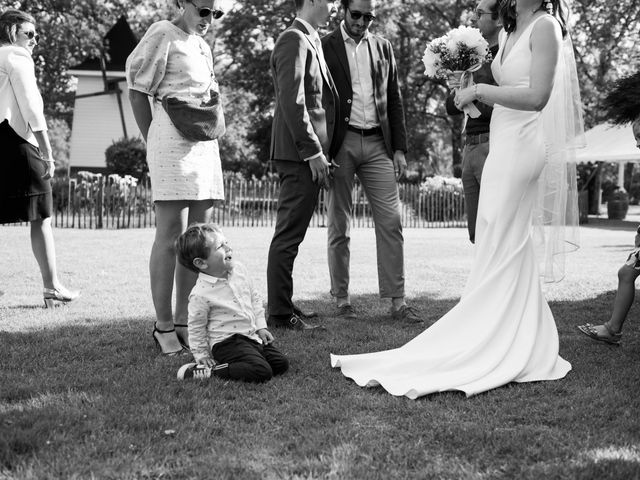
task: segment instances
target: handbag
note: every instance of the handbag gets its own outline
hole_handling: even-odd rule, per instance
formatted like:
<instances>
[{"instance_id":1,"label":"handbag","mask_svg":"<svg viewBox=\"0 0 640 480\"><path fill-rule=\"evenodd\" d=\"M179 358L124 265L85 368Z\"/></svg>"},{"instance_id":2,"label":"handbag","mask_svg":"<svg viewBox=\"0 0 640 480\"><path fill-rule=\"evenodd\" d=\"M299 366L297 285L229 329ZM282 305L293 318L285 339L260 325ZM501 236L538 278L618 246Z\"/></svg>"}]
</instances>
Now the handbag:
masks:
<instances>
[{"instance_id":1,"label":"handbag","mask_svg":"<svg viewBox=\"0 0 640 480\"><path fill-rule=\"evenodd\" d=\"M210 93L212 97L207 101L201 101L197 99L188 99L166 96L162 97L162 105L177 130L186 138L193 141L207 141L217 139L225 133L226 128L221 99L219 93L212 90Z\"/></svg>"}]
</instances>

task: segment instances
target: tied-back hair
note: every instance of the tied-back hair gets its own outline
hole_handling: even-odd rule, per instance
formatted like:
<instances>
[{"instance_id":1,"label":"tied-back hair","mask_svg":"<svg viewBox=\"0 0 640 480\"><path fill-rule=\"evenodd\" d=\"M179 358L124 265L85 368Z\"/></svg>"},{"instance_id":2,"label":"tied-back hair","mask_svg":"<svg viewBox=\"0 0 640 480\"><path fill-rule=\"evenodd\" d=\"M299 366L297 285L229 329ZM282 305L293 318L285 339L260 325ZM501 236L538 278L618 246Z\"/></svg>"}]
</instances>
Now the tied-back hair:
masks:
<instances>
[{"instance_id":1,"label":"tied-back hair","mask_svg":"<svg viewBox=\"0 0 640 480\"><path fill-rule=\"evenodd\" d=\"M15 9L6 9L0 16L0 44L4 44L6 43L11 44L15 43L18 27L19 26L24 23L29 23L36 24L34 17L23 11Z\"/></svg>"},{"instance_id":2,"label":"tied-back hair","mask_svg":"<svg viewBox=\"0 0 640 480\"><path fill-rule=\"evenodd\" d=\"M568 10L564 0L543 0L536 11L545 11L554 16L559 23L561 28L563 38L565 38L567 34L567 18ZM517 23L516 8L515 3L510 0L500 0L499 12L502 22L504 30L508 33L514 32Z\"/></svg>"},{"instance_id":3,"label":"tied-back hair","mask_svg":"<svg viewBox=\"0 0 640 480\"><path fill-rule=\"evenodd\" d=\"M193 263L194 259L199 258L207 258L211 252L211 248L214 244L211 237L216 238L217 234L222 234L222 230L217 224L211 223L194 223L189 226L186 231L177 238L175 244L175 249L179 263L190 270L199 273L199 269Z\"/></svg>"}]
</instances>

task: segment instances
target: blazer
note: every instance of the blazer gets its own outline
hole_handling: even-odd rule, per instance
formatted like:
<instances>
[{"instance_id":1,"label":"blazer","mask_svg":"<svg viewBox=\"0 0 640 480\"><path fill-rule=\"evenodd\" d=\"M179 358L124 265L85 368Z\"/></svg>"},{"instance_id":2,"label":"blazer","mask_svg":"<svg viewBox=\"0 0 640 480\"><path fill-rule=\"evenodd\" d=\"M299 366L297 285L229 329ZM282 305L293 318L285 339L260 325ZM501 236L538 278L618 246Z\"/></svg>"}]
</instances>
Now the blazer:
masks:
<instances>
[{"instance_id":1,"label":"blazer","mask_svg":"<svg viewBox=\"0 0 640 480\"><path fill-rule=\"evenodd\" d=\"M18 135L32 144L39 146L32 131L47 131L47 126L43 110L43 100L38 88L34 68L34 63L30 53L25 48L13 45L0 46L0 122L6 119L9 124Z\"/></svg>"},{"instance_id":2,"label":"blazer","mask_svg":"<svg viewBox=\"0 0 640 480\"><path fill-rule=\"evenodd\" d=\"M336 120L337 102L337 93L330 74L316 49L312 35L302 23L296 20L278 37L271 56L271 69L275 90L275 106L271 138L270 160L302 161L323 152L328 157Z\"/></svg>"},{"instance_id":3,"label":"blazer","mask_svg":"<svg viewBox=\"0 0 640 480\"><path fill-rule=\"evenodd\" d=\"M372 69L375 103L388 155L393 159L393 154L396 150L407 151L407 138L403 104L398 82L398 73L392 47L390 41L368 32L368 45ZM333 158L342 145L350 118L353 93L349 65L341 29L340 27L323 38L322 43L326 61L337 89L339 98L339 119L331 147L331 154Z\"/></svg>"}]
</instances>

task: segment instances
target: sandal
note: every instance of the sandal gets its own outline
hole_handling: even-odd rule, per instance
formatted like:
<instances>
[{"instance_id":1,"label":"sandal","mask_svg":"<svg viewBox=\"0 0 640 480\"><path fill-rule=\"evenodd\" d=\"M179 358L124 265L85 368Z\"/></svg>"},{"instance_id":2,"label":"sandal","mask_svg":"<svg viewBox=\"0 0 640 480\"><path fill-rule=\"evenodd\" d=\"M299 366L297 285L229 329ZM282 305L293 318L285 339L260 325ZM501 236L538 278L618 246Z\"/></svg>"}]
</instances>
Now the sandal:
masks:
<instances>
[{"instance_id":1,"label":"sandal","mask_svg":"<svg viewBox=\"0 0 640 480\"><path fill-rule=\"evenodd\" d=\"M180 350L167 351L167 349L172 347L165 344L165 335L173 333L175 334L175 327L170 330L161 330L157 329L155 322L153 331L152 336L157 346L160 350L163 355L170 356L176 356L183 355L189 353L189 351L183 347L180 342Z\"/></svg>"},{"instance_id":2,"label":"sandal","mask_svg":"<svg viewBox=\"0 0 640 480\"><path fill-rule=\"evenodd\" d=\"M607 334L599 333L595 326L589 323L585 323L587 324L576 326L580 331L592 339L613 345L619 345L623 333L617 332L612 332L609 326L605 323L601 325L605 330Z\"/></svg>"},{"instance_id":3,"label":"sandal","mask_svg":"<svg viewBox=\"0 0 640 480\"><path fill-rule=\"evenodd\" d=\"M183 347L188 349L189 347L188 336L188 324L180 324L174 323L174 327L177 328L176 333L177 336L179 341ZM187 330L182 330L183 328Z\"/></svg>"}]
</instances>

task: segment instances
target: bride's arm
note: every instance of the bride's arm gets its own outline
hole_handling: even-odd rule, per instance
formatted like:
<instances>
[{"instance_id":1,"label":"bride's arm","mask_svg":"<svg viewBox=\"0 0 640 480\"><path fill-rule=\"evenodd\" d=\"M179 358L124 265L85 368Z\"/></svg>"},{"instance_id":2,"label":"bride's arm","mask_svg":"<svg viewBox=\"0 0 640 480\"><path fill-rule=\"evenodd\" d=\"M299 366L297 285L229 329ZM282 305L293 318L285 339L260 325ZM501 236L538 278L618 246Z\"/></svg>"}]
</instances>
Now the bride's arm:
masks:
<instances>
[{"instance_id":1,"label":"bride's arm","mask_svg":"<svg viewBox=\"0 0 640 480\"><path fill-rule=\"evenodd\" d=\"M545 106L550 96L553 85L557 62L562 42L561 31L555 19L549 18L540 21L534 26L531 37L531 53L532 51L530 82L529 87L504 87L485 84L479 84L459 91L457 97L458 106L462 106L475 100L491 105L498 104L511 109L531 111L541 111Z\"/></svg>"}]
</instances>

